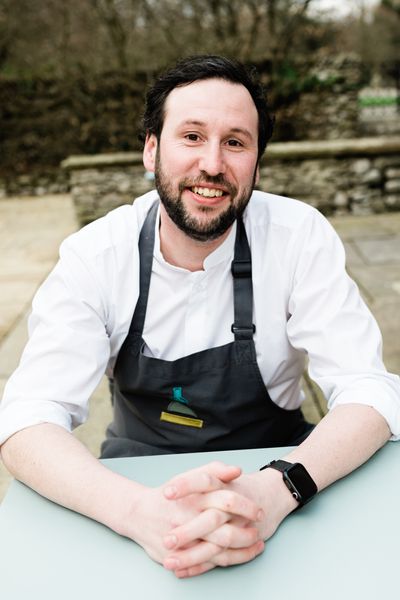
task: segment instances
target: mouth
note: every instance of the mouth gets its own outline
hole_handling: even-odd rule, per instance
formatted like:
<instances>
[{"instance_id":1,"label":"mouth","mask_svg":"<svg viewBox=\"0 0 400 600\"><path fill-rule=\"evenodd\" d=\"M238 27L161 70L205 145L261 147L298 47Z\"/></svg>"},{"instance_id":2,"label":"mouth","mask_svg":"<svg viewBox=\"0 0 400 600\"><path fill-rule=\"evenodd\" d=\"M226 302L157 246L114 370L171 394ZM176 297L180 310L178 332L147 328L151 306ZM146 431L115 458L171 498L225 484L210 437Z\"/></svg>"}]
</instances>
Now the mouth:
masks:
<instances>
[{"instance_id":1,"label":"mouth","mask_svg":"<svg viewBox=\"0 0 400 600\"><path fill-rule=\"evenodd\" d=\"M188 190L192 193L195 200L200 204L204 205L213 206L218 204L230 195L230 190L225 187L220 186L211 184L207 185L203 184L201 185L195 185L187 186L186 190Z\"/></svg>"},{"instance_id":2,"label":"mouth","mask_svg":"<svg viewBox=\"0 0 400 600\"><path fill-rule=\"evenodd\" d=\"M198 186L193 186L188 188L193 194L202 198L211 199L218 199L229 194L227 191L223 189L214 187Z\"/></svg>"}]
</instances>

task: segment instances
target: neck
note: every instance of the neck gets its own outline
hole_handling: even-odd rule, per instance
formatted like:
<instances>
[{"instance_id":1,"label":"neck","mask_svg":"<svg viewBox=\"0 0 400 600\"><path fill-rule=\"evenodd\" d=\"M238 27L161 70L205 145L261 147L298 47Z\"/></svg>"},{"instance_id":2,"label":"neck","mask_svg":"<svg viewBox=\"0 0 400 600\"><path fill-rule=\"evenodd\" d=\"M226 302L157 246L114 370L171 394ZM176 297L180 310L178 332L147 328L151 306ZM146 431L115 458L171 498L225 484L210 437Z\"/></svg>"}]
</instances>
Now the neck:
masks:
<instances>
[{"instance_id":1,"label":"neck","mask_svg":"<svg viewBox=\"0 0 400 600\"><path fill-rule=\"evenodd\" d=\"M165 261L174 266L186 269L193 272L203 270L203 266L205 258L221 245L228 236L231 229L230 227L222 236L214 240L203 242L192 239L180 230L170 218L161 204L160 211L160 249Z\"/></svg>"}]
</instances>

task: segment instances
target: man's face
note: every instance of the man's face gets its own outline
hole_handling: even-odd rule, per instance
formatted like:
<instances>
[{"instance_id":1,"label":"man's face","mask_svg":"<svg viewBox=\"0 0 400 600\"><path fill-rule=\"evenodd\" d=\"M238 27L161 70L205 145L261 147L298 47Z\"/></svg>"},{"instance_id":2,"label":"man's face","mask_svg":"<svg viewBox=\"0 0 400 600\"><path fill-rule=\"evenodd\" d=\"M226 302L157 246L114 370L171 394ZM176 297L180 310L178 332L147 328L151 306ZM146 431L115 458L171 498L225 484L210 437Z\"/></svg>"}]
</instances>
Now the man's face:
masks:
<instances>
[{"instance_id":1,"label":"man's face","mask_svg":"<svg viewBox=\"0 0 400 600\"><path fill-rule=\"evenodd\" d=\"M163 204L170 219L191 238L202 241L216 239L229 228L248 203L257 176L258 136L258 113L250 95L244 86L218 79L209 79L195 82L186 86L176 88L169 94L165 106L164 123L159 143L153 134L147 138L144 151L144 164L147 169L155 172L156 186Z\"/></svg>"}]
</instances>

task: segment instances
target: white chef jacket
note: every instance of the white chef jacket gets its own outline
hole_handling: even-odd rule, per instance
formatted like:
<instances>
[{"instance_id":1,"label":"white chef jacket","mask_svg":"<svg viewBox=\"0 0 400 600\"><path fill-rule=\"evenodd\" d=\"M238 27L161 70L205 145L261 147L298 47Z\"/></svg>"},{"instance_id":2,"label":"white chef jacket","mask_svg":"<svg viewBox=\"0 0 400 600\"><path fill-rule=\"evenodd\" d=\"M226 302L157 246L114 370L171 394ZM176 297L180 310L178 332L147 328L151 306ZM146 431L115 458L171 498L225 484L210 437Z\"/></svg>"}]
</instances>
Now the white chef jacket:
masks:
<instances>
[{"instance_id":1,"label":"white chef jacket","mask_svg":"<svg viewBox=\"0 0 400 600\"><path fill-rule=\"evenodd\" d=\"M394 439L400 438L400 378L386 371L381 358L381 336L375 321L360 297L357 287L346 273L343 246L330 224L319 212L305 203L257 191L253 195L243 217L252 257L254 299L253 318L256 327L255 342L259 369L272 400L282 408L293 409L301 405L304 395L300 388L300 379L308 356L310 376L320 385L330 408L341 404L358 403L374 406L387 420ZM59 262L36 294L29 323L30 337L19 366L7 383L0 409L0 444L17 431L35 424L51 422L70 430L87 420L89 398L105 371L111 377L118 352L127 334L139 292L138 236L149 207L158 197L153 190L138 199L133 204L120 207L66 239L61 246ZM160 251L157 221L153 268L143 337L149 356L171 360L233 341L233 287L231 271L236 225L221 245L205 259L202 271L191 272L166 263Z\"/></svg>"}]
</instances>

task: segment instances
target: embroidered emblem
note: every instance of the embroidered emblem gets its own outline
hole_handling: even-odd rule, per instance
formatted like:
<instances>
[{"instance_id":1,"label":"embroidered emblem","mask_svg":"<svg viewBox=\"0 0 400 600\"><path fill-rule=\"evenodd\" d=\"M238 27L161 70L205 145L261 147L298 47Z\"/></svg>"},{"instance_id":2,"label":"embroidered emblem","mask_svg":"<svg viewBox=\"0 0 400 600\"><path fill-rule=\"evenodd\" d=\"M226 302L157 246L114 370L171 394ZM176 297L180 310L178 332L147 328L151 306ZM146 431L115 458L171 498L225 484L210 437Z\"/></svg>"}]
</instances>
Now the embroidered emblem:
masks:
<instances>
[{"instance_id":1,"label":"embroidered emblem","mask_svg":"<svg viewBox=\"0 0 400 600\"><path fill-rule=\"evenodd\" d=\"M167 411L162 411L159 420L191 427L202 428L204 423L203 420L197 418L196 413L188 406L189 402L182 396L182 387L173 387L173 400L168 404Z\"/></svg>"}]
</instances>

